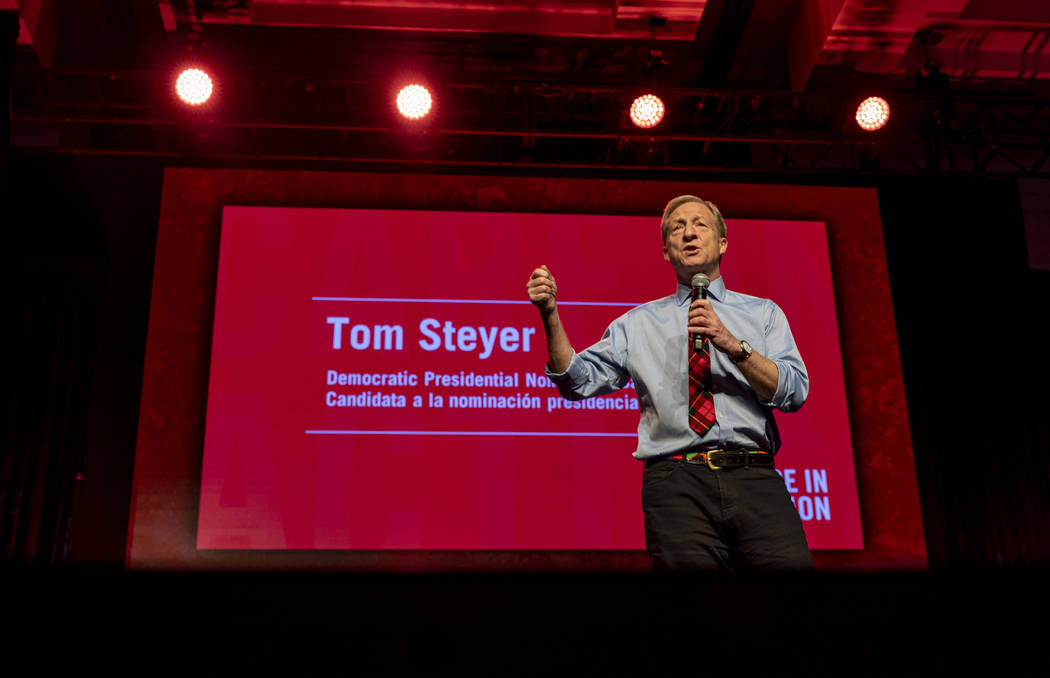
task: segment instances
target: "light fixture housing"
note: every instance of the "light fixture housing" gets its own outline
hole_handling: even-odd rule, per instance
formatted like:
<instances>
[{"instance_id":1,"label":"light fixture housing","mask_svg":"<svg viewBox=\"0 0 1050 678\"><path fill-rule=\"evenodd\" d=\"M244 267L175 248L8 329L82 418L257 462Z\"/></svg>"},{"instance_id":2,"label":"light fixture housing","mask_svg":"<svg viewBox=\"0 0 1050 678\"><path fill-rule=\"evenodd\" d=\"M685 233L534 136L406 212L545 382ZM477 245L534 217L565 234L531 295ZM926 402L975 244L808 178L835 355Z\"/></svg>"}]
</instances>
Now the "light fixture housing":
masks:
<instances>
[{"instance_id":1,"label":"light fixture housing","mask_svg":"<svg viewBox=\"0 0 1050 678\"><path fill-rule=\"evenodd\" d=\"M403 86L397 93L395 102L399 113L404 117L410 120L420 120L429 114L433 106L433 98L426 86L416 83Z\"/></svg>"},{"instance_id":2,"label":"light fixture housing","mask_svg":"<svg viewBox=\"0 0 1050 678\"><path fill-rule=\"evenodd\" d=\"M653 127L660 123L664 116L666 109L663 101L656 95L651 93L647 93L635 98L630 107L629 114L632 122L637 126L644 129L648 129Z\"/></svg>"},{"instance_id":3,"label":"light fixture housing","mask_svg":"<svg viewBox=\"0 0 1050 678\"><path fill-rule=\"evenodd\" d=\"M210 99L214 91L214 84L212 78L202 69L194 67L183 69L177 77L175 85L176 96L185 103L192 106L200 106Z\"/></svg>"},{"instance_id":4,"label":"light fixture housing","mask_svg":"<svg viewBox=\"0 0 1050 678\"><path fill-rule=\"evenodd\" d=\"M885 126L889 119L890 115L890 106L886 100L877 96L872 96L865 99L858 105L855 118L858 125L861 129L869 132L878 130Z\"/></svg>"}]
</instances>

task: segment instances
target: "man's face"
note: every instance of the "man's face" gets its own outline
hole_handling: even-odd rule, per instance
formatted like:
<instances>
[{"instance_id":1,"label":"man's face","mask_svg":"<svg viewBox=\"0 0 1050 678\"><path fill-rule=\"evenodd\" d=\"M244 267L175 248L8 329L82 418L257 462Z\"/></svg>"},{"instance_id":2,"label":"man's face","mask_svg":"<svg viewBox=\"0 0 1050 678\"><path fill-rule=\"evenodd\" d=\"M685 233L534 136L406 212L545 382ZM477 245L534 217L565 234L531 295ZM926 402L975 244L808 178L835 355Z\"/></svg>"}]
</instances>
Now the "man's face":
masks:
<instances>
[{"instance_id":1,"label":"man's face","mask_svg":"<svg viewBox=\"0 0 1050 678\"><path fill-rule=\"evenodd\" d=\"M712 280L719 275L719 261L727 246L727 240L719 235L716 218L710 209L702 203L690 202L679 206L670 216L667 234L664 245L664 257L673 267L680 282L688 285L696 273L706 273Z\"/></svg>"}]
</instances>

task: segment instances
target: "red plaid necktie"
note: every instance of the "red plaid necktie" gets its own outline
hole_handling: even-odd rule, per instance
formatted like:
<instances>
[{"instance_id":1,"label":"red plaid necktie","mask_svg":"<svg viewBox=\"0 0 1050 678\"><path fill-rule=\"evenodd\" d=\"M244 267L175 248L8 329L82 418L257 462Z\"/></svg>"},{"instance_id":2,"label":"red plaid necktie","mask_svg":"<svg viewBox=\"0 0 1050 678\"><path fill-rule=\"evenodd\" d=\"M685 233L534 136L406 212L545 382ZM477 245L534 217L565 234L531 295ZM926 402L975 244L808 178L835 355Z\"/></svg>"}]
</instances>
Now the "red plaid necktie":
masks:
<instances>
[{"instance_id":1,"label":"red plaid necktie","mask_svg":"<svg viewBox=\"0 0 1050 678\"><path fill-rule=\"evenodd\" d=\"M691 428L702 436L714 425L716 418L713 396L713 387L711 371L711 365L708 340L704 338L699 350L693 347L693 336L689 334L689 423Z\"/></svg>"}]
</instances>

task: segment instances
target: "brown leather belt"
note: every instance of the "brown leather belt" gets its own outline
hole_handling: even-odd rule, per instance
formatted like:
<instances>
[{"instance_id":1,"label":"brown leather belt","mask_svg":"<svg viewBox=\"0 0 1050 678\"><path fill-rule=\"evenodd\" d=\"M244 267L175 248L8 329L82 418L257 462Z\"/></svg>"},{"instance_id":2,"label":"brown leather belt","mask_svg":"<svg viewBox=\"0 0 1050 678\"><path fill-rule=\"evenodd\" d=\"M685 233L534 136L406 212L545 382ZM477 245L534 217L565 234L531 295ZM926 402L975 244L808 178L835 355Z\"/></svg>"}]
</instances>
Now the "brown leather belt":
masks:
<instances>
[{"instance_id":1,"label":"brown leather belt","mask_svg":"<svg viewBox=\"0 0 1050 678\"><path fill-rule=\"evenodd\" d=\"M762 467L774 467L774 455L765 450L748 450L738 449L734 450L714 449L712 450L688 450L678 453L649 460L646 463L647 467L653 463L665 460L672 460L701 465L706 465L713 470L753 466Z\"/></svg>"}]
</instances>

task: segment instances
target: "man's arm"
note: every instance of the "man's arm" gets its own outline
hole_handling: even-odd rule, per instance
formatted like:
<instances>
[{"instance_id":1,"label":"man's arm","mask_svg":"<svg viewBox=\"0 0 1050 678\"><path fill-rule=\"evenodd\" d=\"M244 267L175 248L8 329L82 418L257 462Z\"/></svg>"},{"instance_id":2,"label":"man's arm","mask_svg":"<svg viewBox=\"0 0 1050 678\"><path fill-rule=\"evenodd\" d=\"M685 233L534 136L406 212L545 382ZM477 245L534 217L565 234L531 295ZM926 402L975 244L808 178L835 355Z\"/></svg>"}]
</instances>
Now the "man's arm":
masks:
<instances>
[{"instance_id":1,"label":"man's arm","mask_svg":"<svg viewBox=\"0 0 1050 678\"><path fill-rule=\"evenodd\" d=\"M753 352L751 357L736 365L759 397L768 405L789 413L800 408L807 398L809 389L808 375L793 340L784 313L770 301L771 314L767 321L765 342L772 358L770 359ZM726 329L712 308L709 300L697 300L690 306L689 321L689 333L705 335L716 348L732 358L741 355L739 340Z\"/></svg>"},{"instance_id":2,"label":"man's arm","mask_svg":"<svg viewBox=\"0 0 1050 678\"><path fill-rule=\"evenodd\" d=\"M688 331L692 334L699 334L707 337L713 346L731 358L737 358L741 356L740 342L722 323L713 309L709 300L697 300L691 302ZM763 400L770 401L777 389L779 373L777 365L754 350L750 357L736 365L750 385Z\"/></svg>"},{"instance_id":3,"label":"man's arm","mask_svg":"<svg viewBox=\"0 0 1050 678\"><path fill-rule=\"evenodd\" d=\"M538 308L545 333L548 353L551 368L554 372L561 373L567 371L574 352L559 317L556 304L557 288L554 278L545 264L534 270L527 284L527 290L531 302Z\"/></svg>"},{"instance_id":4,"label":"man's arm","mask_svg":"<svg viewBox=\"0 0 1050 678\"><path fill-rule=\"evenodd\" d=\"M772 400L777 388L779 373L778 367L775 363L761 355L756 351L752 351L751 356L741 362L735 363L737 367L747 380L749 384L762 399L767 401ZM733 349L725 351L731 358L738 358L742 352L739 347L740 342L734 337L731 341L730 345Z\"/></svg>"}]
</instances>

